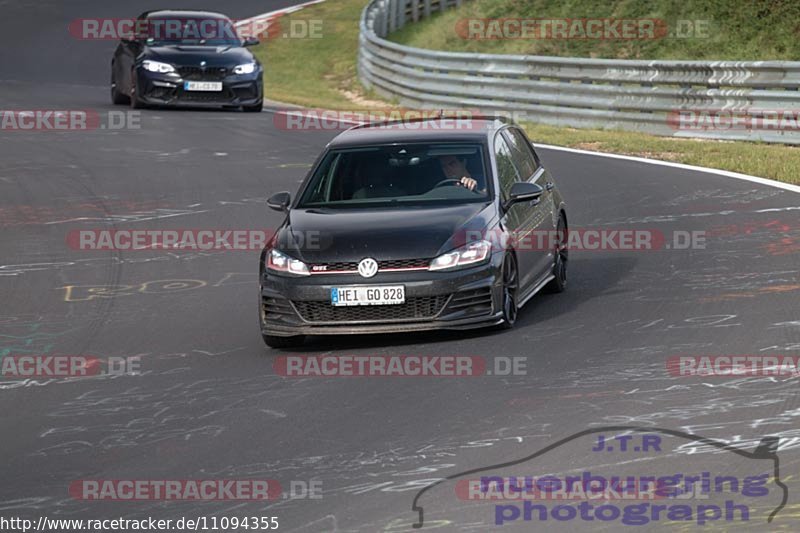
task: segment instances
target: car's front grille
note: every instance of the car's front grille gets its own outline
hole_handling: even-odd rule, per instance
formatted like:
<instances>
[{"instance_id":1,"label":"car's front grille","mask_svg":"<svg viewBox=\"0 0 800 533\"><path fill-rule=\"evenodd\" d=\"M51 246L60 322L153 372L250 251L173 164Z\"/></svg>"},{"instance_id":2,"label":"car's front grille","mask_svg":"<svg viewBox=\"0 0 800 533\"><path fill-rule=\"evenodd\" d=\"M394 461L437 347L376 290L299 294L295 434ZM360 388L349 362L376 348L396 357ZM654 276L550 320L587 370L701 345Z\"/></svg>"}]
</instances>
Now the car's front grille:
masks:
<instances>
[{"instance_id":1,"label":"car's front grille","mask_svg":"<svg viewBox=\"0 0 800 533\"><path fill-rule=\"evenodd\" d=\"M427 268L429 264L429 259L409 259L407 260L393 260L379 261L379 269L394 269L417 268Z\"/></svg>"},{"instance_id":2,"label":"car's front grille","mask_svg":"<svg viewBox=\"0 0 800 533\"><path fill-rule=\"evenodd\" d=\"M178 99L182 101L193 102L231 102L232 97L229 91L225 90L224 91L214 92L206 92L180 91L178 94Z\"/></svg>"},{"instance_id":3,"label":"car's front grille","mask_svg":"<svg viewBox=\"0 0 800 533\"><path fill-rule=\"evenodd\" d=\"M468 310L473 313L480 311L490 312L492 308L492 291L491 287L486 287L480 289L461 291L454 294L447 307L447 312L456 311Z\"/></svg>"},{"instance_id":4,"label":"car's front grille","mask_svg":"<svg viewBox=\"0 0 800 533\"><path fill-rule=\"evenodd\" d=\"M427 268L430 261L429 259L404 259L400 260L383 260L378 262L379 270L383 270ZM319 263L311 265L311 272L337 272L358 271L358 262L331 262L329 263Z\"/></svg>"},{"instance_id":5,"label":"car's front grille","mask_svg":"<svg viewBox=\"0 0 800 533\"><path fill-rule=\"evenodd\" d=\"M405 320L419 320L430 319L438 315L450 295L440 295L429 297L415 297L407 298L406 303L393 305L353 306L333 306L330 301L294 301L293 304L303 319L313 323L340 322L379 322Z\"/></svg>"},{"instance_id":6,"label":"car's front grille","mask_svg":"<svg viewBox=\"0 0 800 533\"><path fill-rule=\"evenodd\" d=\"M227 77L230 73L230 70L224 67L206 67L184 66L178 68L178 73L184 80L195 81L220 81Z\"/></svg>"}]
</instances>

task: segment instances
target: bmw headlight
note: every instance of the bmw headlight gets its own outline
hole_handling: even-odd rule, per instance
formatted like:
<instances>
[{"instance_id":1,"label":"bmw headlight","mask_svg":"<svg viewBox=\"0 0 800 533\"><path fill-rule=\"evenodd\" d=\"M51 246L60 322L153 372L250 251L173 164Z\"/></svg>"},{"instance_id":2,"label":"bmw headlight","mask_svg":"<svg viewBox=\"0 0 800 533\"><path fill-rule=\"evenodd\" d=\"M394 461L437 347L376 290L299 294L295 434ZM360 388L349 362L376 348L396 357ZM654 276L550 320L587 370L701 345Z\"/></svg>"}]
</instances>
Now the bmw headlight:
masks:
<instances>
[{"instance_id":1,"label":"bmw headlight","mask_svg":"<svg viewBox=\"0 0 800 533\"><path fill-rule=\"evenodd\" d=\"M161 62L149 60L145 60L142 64L143 68L148 71L152 72L163 73L167 73L176 72L173 66L169 64Z\"/></svg>"},{"instance_id":2,"label":"bmw headlight","mask_svg":"<svg viewBox=\"0 0 800 533\"><path fill-rule=\"evenodd\" d=\"M290 257L272 248L267 255L266 265L268 269L277 272L286 273L295 275L306 276L310 275L307 265L301 261Z\"/></svg>"},{"instance_id":3,"label":"bmw headlight","mask_svg":"<svg viewBox=\"0 0 800 533\"><path fill-rule=\"evenodd\" d=\"M233 69L234 74L249 74L253 73L256 69L256 65L255 61L250 63L242 64L237 66Z\"/></svg>"},{"instance_id":4,"label":"bmw headlight","mask_svg":"<svg viewBox=\"0 0 800 533\"><path fill-rule=\"evenodd\" d=\"M444 270L454 270L480 264L488 261L491 254L492 244L487 241L478 241L466 245L441 255L432 260L429 266L429 270L433 271Z\"/></svg>"}]
</instances>

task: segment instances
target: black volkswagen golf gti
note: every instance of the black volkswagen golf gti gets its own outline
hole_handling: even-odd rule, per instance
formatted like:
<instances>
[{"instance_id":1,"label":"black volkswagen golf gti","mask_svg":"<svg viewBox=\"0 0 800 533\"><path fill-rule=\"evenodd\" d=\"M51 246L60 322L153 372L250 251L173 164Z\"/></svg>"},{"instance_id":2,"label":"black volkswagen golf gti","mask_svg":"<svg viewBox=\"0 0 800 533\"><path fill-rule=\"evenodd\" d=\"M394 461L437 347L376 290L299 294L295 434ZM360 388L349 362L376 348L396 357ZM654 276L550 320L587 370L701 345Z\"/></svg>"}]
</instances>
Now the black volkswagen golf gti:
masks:
<instances>
[{"instance_id":1,"label":"black volkswagen golf gti","mask_svg":"<svg viewBox=\"0 0 800 533\"><path fill-rule=\"evenodd\" d=\"M317 160L293 201L289 192L276 193L268 201L269 207L286 213L285 220L260 255L260 319L262 335L267 345L276 348L296 346L306 335L378 333L494 326L509 328L515 324L518 309L543 287L559 293L566 288L567 248L567 218L565 205L550 173L542 165L530 141L519 127L502 119L484 118L469 120L469 127L443 129L440 118L417 123L375 124L354 127L336 137Z\"/></svg>"},{"instance_id":2,"label":"black volkswagen golf gti","mask_svg":"<svg viewBox=\"0 0 800 533\"><path fill-rule=\"evenodd\" d=\"M262 65L246 47L258 44L257 38L240 38L232 21L223 15L211 12L172 10L161 10L142 13L136 20L131 34L121 40L115 51L111 65L111 97L114 104L129 104L135 109L150 105L169 106L215 107L224 106L241 107L244 111L260 112L263 107Z\"/></svg>"}]
</instances>

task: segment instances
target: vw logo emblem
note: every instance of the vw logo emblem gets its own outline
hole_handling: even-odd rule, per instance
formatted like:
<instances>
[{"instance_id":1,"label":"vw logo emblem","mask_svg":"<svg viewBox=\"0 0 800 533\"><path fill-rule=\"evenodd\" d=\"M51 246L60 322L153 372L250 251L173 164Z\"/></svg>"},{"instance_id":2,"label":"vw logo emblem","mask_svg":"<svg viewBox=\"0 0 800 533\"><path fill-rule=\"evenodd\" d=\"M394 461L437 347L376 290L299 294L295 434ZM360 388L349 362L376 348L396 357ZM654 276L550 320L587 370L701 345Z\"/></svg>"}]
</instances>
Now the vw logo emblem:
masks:
<instances>
[{"instance_id":1,"label":"vw logo emblem","mask_svg":"<svg viewBox=\"0 0 800 533\"><path fill-rule=\"evenodd\" d=\"M377 261L371 258L366 258L359 262L358 267L358 271L361 276L365 278L370 278L374 276L378 270L378 265Z\"/></svg>"},{"instance_id":2,"label":"vw logo emblem","mask_svg":"<svg viewBox=\"0 0 800 533\"><path fill-rule=\"evenodd\" d=\"M201 61L200 64L201 67L205 67L207 63L206 61Z\"/></svg>"}]
</instances>

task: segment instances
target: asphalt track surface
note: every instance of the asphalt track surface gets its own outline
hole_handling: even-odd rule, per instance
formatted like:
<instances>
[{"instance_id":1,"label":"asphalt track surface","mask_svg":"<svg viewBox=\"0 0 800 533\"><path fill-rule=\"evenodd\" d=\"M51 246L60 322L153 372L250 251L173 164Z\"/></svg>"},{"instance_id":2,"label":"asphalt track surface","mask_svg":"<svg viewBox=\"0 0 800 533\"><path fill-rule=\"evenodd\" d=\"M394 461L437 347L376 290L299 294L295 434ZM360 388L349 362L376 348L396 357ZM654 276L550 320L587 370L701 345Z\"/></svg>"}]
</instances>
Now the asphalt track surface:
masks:
<instances>
[{"instance_id":1,"label":"asphalt track surface","mask_svg":"<svg viewBox=\"0 0 800 533\"><path fill-rule=\"evenodd\" d=\"M282 531L404 531L418 516L410 509L416 490L442 477L523 457L577 432L612 425L658 427L698 434L752 451L763 435L780 436L780 472L790 489L788 502L769 529L797 530L798 402L795 378L672 378L665 369L666 358L679 354L800 354L800 197L792 192L709 174L542 149L567 201L572 227L707 232L707 248L688 250L574 252L570 262L570 286L563 295L538 295L524 308L514 331L321 338L308 342L297 354L464 355L526 358L528 375L457 378L287 378L276 375L257 328L257 252L88 252L69 249L64 238L70 230L92 228L272 228L281 217L264 206L269 193L294 189L333 132L286 132L275 127L270 110L256 116L237 112L145 110L139 128L121 131L0 133L0 296L0 354L51 353L141 358L141 374L113 378L0 380L0 515L59 518L279 516ZM68 21L82 17L127 17L157 4L140 2L135 9L120 2L4 1L0 5L6 24L0 50L2 107L111 110L106 82L113 42L77 42L65 32ZM692 441L665 437L661 453L589 452L597 436L559 447L508 475L709 471L743 477L755 461ZM322 481L322 498L282 498L273 502L82 501L69 497L68 486L78 479L221 479L296 481ZM446 531L491 530L494 510L459 500L444 484L424 495L426 527ZM524 523L524 530L620 530L619 521ZM286 2L238 1L224 7L234 19L285 7ZM772 489L749 523L720 525L737 530L764 530L763 513L779 504L780 493ZM675 528L661 520L639 529ZM191 5L214 7L217 2L199 1ZM179 287L163 280L186 280Z\"/></svg>"}]
</instances>

